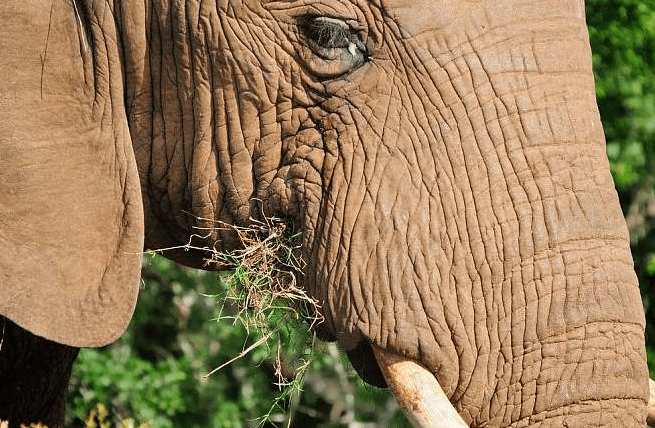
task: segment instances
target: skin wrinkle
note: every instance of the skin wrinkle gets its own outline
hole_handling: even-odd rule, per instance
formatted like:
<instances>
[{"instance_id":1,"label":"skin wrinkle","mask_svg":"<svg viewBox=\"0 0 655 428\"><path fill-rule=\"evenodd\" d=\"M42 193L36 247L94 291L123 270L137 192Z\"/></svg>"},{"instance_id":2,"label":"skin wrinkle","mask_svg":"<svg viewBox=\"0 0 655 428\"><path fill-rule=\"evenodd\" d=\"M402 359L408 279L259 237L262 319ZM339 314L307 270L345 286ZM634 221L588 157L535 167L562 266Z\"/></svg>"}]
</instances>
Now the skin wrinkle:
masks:
<instances>
[{"instance_id":1,"label":"skin wrinkle","mask_svg":"<svg viewBox=\"0 0 655 428\"><path fill-rule=\"evenodd\" d=\"M428 301L430 300L424 299ZM416 109L413 110L416 111ZM462 370L462 368L459 369ZM465 375L464 377L466 377ZM428 168L428 170L429 170L429 169ZM410 242L411 242L411 241L410 240ZM473 346L474 346L474 345L473 344Z\"/></svg>"},{"instance_id":2,"label":"skin wrinkle","mask_svg":"<svg viewBox=\"0 0 655 428\"><path fill-rule=\"evenodd\" d=\"M207 49L212 66L212 72L208 74L212 77L211 93L211 97L214 114L212 118L214 122L214 135L212 141L213 150L216 152L216 160L217 170L222 172L217 178L217 180L221 185L218 186L221 192L222 198L217 200L222 202L221 210L217 214L217 218L225 218L233 221L232 213L229 210L228 204L224 203L228 198L227 194L228 190L225 185L224 174L222 173L225 162L222 160L226 157L222 142L231 141L227 131L226 120L223 115L225 103L225 91L218 92L216 88L220 88L224 79L222 70L218 67L224 64L225 60L220 55L217 49L210 48L217 45L220 37L225 38L223 25L216 25L214 20L208 18L217 11L214 9L205 10L203 22L205 22L205 28L212 30L206 32L210 37L207 41ZM201 2L201 5L206 4L210 7L211 2ZM214 28L218 28L218 32L214 31ZM218 80L213 77L218 75Z\"/></svg>"},{"instance_id":3,"label":"skin wrinkle","mask_svg":"<svg viewBox=\"0 0 655 428\"><path fill-rule=\"evenodd\" d=\"M43 99L43 90L44 74L45 65L47 60L48 42L50 38L50 34L52 21L52 15L54 8L54 0L51 4L50 11L48 27L45 40L43 53L40 57L41 65L41 73L40 83L41 99Z\"/></svg>"},{"instance_id":4,"label":"skin wrinkle","mask_svg":"<svg viewBox=\"0 0 655 428\"><path fill-rule=\"evenodd\" d=\"M476 329L474 337L484 340L482 345L477 345L478 354L474 363L475 370L482 370L484 363L480 361L480 357L488 357L489 353L490 343L487 331L493 331L488 324L486 329L482 329L482 323L478 323L475 324L481 327ZM489 320L493 318L487 315L487 310L486 305L481 307L483 311L475 317L484 320ZM476 117L474 113L479 106L479 104L471 109L467 108L469 117ZM481 234L480 237L480 244L484 247L484 241ZM489 189L488 185L482 189L485 194ZM483 261L484 266L489 266L489 261ZM489 248L485 248L485 254L489 253ZM478 266L478 270L484 271L482 266ZM480 292L480 296L484 296L484 292ZM480 225L480 231L485 226ZM489 175L487 170L487 177L490 181ZM471 71L469 67L467 67L467 71ZM475 101L479 98L473 97ZM475 129L475 126L472 122L471 124ZM474 373L469 376L473 377ZM475 190L474 193L478 193ZM474 343L473 346L477 346ZM477 140L480 141L479 137Z\"/></svg>"},{"instance_id":5,"label":"skin wrinkle","mask_svg":"<svg viewBox=\"0 0 655 428\"><path fill-rule=\"evenodd\" d=\"M531 296L529 298L526 294L526 306L529 307L537 302L536 297L536 290L528 288L530 292ZM526 325L531 326L536 324L533 323L539 319L538 314L534 314L532 319L526 319ZM526 276L523 277L523 282L529 284L533 284L532 280L527 277L531 275L530 271L524 271ZM533 209L532 212L531 229L534 233L535 228L534 220L535 222L535 215L539 213ZM532 338L536 336L536 332L531 332L530 336L525 336L528 332L527 328L524 332L524 341L527 340L533 340ZM521 119L521 129L526 129L521 116L518 117ZM537 311L526 311L526 314L534 313ZM530 391L525 391L530 395L535 395ZM535 409L530 407L528 411L532 411ZM532 177L530 181L534 181L534 177ZM528 92L528 99L530 99L530 95ZM533 402L533 406L536 404ZM517 105L520 103L516 103ZM526 86L527 88L527 81Z\"/></svg>"},{"instance_id":6,"label":"skin wrinkle","mask_svg":"<svg viewBox=\"0 0 655 428\"><path fill-rule=\"evenodd\" d=\"M333 239L339 241L340 232L338 226L334 226L333 218L327 214L333 211L338 202L328 198L322 207L320 218L326 219L323 222L328 224L328 233L321 233L320 229L318 236L324 235L328 238L321 242L317 250L327 252L331 250L327 246ZM336 290L340 292L336 293L334 288L328 288L327 293L327 301L330 306L329 310L334 313L338 312L338 307L353 308L357 307L360 308L364 306L359 295L353 290L352 298L344 299L349 293L342 293L343 289ZM331 283L339 283L343 274L337 274L337 269L345 270L347 266L335 263L330 266L327 263L325 267L329 269L325 279ZM338 253L334 255L337 260L342 258L341 253L343 248L341 244L337 248ZM315 252L309 260L316 260L321 257ZM338 331L345 331L341 328L331 325L328 328ZM352 304L349 306L341 306L340 304L348 302ZM334 194L329 187L328 193L332 198ZM336 182L329 180L330 186L334 186ZM347 314L347 316L357 316L357 314ZM336 294L336 298L332 297ZM331 302L337 303L336 305Z\"/></svg>"},{"instance_id":7,"label":"skin wrinkle","mask_svg":"<svg viewBox=\"0 0 655 428\"><path fill-rule=\"evenodd\" d=\"M362 210L366 193L360 195L359 189L363 187L356 181L352 179L356 172L356 176L366 178L363 171L356 171L353 165L366 164L366 153L363 157L359 162L354 162L355 154L348 163L350 169L349 173L345 173L349 176L348 180L349 184L344 205L351 207L358 207L355 214L350 222L348 215L351 210L344 210L344 214L342 230L342 235L344 229L348 231L348 235L350 235L347 253L347 260L355 260L359 259L360 251L353 251L353 245L359 241L353 238L356 225L358 224L362 214ZM362 287L360 291L364 307L358 308L368 315L360 319L362 323L375 325L379 324L381 329L381 323L375 317L371 320L371 314L376 314L377 310L376 305L379 309L379 302L376 302L376 295L369 293L366 287ZM363 284L363 278L359 278L356 271L349 271L350 284ZM359 146L354 149L362 148Z\"/></svg>"},{"instance_id":8,"label":"skin wrinkle","mask_svg":"<svg viewBox=\"0 0 655 428\"><path fill-rule=\"evenodd\" d=\"M157 65L152 58L159 58L163 59L160 48L159 55L154 55L154 47L151 47L150 54L148 59L151 70L152 81L149 87L152 96L153 110L157 110L159 98L161 100L161 91L156 91L160 75L159 71L162 67L160 61ZM145 121L149 126L141 133L147 135L152 135L152 144L150 145L142 141L139 142L145 151L149 148L150 155L138 156L139 152L137 150L137 160L146 159L153 159L157 140L157 136L154 130L156 129L156 118L153 114L149 122ZM146 183L145 187L149 197L145 197L143 201L147 203L152 200L158 200L152 191L162 183L159 182L153 183L154 167L157 163L151 161L147 163ZM156 8L154 4L150 16L150 33L154 36L156 34L161 38L157 19L153 17ZM156 45L156 40L152 40L151 45ZM168 164L162 163L162 165L167 168ZM126 81L130 82L131 75ZM132 92L137 93L138 89ZM156 27L157 31L152 27ZM140 80L139 83L144 84ZM159 97L155 96L156 93Z\"/></svg>"},{"instance_id":9,"label":"skin wrinkle","mask_svg":"<svg viewBox=\"0 0 655 428\"><path fill-rule=\"evenodd\" d=\"M388 120L390 112L387 110L387 115L382 123L382 135L376 135L379 142L375 151L376 156L370 160L369 164L374 164L374 172L366 175L370 177L369 185L366 186L366 192L369 197L368 201L371 203L374 201L381 201L383 197L381 182L376 180L376 177L382 176L389 166L388 155L395 149L387 146L387 141L393 141L384 137L389 129ZM387 319L390 319L391 324L386 327L381 323L377 323L378 327L378 334L383 343L388 343L393 336L393 332L397 332L397 324L393 316L389 317L389 314L396 313L396 306L390 298L394 293L379 293L383 298L380 308L382 319L387 313ZM373 271L368 264L374 260L374 254L384 254L392 241L384 238L385 235L393 237L393 234L389 235L388 231L384 232L378 230L378 239L369 239L373 242L377 242L376 247L372 248L364 268L367 273ZM380 261L384 263L385 270L383 272L382 278L389 278L392 268L382 259L372 267L381 267ZM378 225L380 219L378 205L373 213L374 220ZM382 284L386 291L395 281L391 280ZM385 149L384 162L380 160L378 155L381 149ZM358 134L365 135L360 126L358 126ZM365 121L372 129L374 126L370 121ZM382 213L382 218L386 217L389 213ZM394 310L389 311L390 306Z\"/></svg>"},{"instance_id":10,"label":"skin wrinkle","mask_svg":"<svg viewBox=\"0 0 655 428\"><path fill-rule=\"evenodd\" d=\"M190 168L189 163L191 158L189 155L192 151L193 135L195 127L186 127L187 123L196 124L193 115L189 116L188 110L192 113L193 109L187 109L183 107L190 102L188 88L194 88L194 83L189 73L189 67L185 62L183 67L177 67L173 69L174 75L171 81L175 83L175 99L177 102L177 109L178 113L181 117L179 124L180 128L181 140L175 146L175 150L171 157L174 159L176 153L180 153L182 169L179 174L186 174L188 181ZM176 34L182 36L184 43L175 43L172 52L172 58L175 63L182 63L181 59L190 58L189 52L190 50L189 45L191 41L186 32L186 7L179 8L173 7L171 17L171 40L174 40ZM187 199L189 194L184 194ZM177 12L179 16L174 15Z\"/></svg>"},{"instance_id":11,"label":"skin wrinkle","mask_svg":"<svg viewBox=\"0 0 655 428\"><path fill-rule=\"evenodd\" d=\"M203 71L208 67L202 43L197 43L193 37L188 37L188 53L193 52L193 55L189 54L190 64L187 70L189 85L193 90L191 115L193 122L193 140L191 154L187 156L191 159L187 174L188 180L191 184L188 189L190 202L193 211L200 218L210 219L214 217L213 207L216 202L211 196L211 186L208 181L206 185L196 178L198 171L211 170L213 165L211 159L212 153L209 115L202 114L206 111L211 111L209 107L211 104L204 95L207 91L207 81L209 80ZM189 35L197 31L202 32L198 2L186 2L184 6L186 19L186 30ZM211 203L206 203L202 199L209 199ZM202 35L197 39L203 41ZM210 223L206 221L200 224Z\"/></svg>"},{"instance_id":12,"label":"skin wrinkle","mask_svg":"<svg viewBox=\"0 0 655 428\"><path fill-rule=\"evenodd\" d=\"M461 370L464 370L462 366L460 369L460 374L461 373L464 374L464 372L461 372ZM455 399L457 399L457 395L452 397ZM473 338L473 335L469 335L469 337ZM465 378L468 378L468 375L465 375ZM473 346L475 346L474 343ZM474 364L472 363L471 363L472 365ZM422 61L421 63L423 63Z\"/></svg>"},{"instance_id":13,"label":"skin wrinkle","mask_svg":"<svg viewBox=\"0 0 655 428\"><path fill-rule=\"evenodd\" d=\"M239 99L238 80L240 76L236 75L232 84L227 84L223 86L224 94L223 101L225 102L226 116L229 116L225 122L225 129L229 145L225 144L225 140L219 140L218 142L221 148L219 159L221 172L221 179L227 191L226 202L237 210L237 217L243 221L243 215L239 214L239 209L243 204L246 199L246 195L241 192L240 186L241 180L237 179L246 177L237 177L236 169L233 165L241 166L245 161L247 166L249 157L244 152L246 151L244 138L241 132L242 127L240 118L238 113L242 111L237 100ZM243 171L250 171L245 167Z\"/></svg>"},{"instance_id":14,"label":"skin wrinkle","mask_svg":"<svg viewBox=\"0 0 655 428\"><path fill-rule=\"evenodd\" d=\"M177 200L183 201L182 194L178 191L178 187L177 183L184 183L183 173L184 169L180 163L183 163L183 158L179 158L180 150L180 137L164 146L166 159L165 165L175 165L176 168L167 169L166 180L169 188L167 193L173 196L169 200L175 211L179 213L179 209L175 209L175 205L180 205L173 202ZM176 135L182 114L180 101L175 94L172 101L161 104L162 114L162 119L163 128L166 134ZM169 67L163 68L162 79L162 99L169 99L167 93L175 93L175 87L171 87L174 83L178 82L177 73L177 68ZM173 40L176 34L174 31L173 13L171 8L170 15L166 15L169 20L165 25L169 30L168 34L162 32L164 37L168 36L165 40L174 46ZM175 58L175 50L168 51L162 51L163 63L167 60L167 55L171 55L169 62L176 63ZM175 122L166 119L173 117Z\"/></svg>"},{"instance_id":15,"label":"skin wrinkle","mask_svg":"<svg viewBox=\"0 0 655 428\"><path fill-rule=\"evenodd\" d=\"M170 190L170 181L175 180L175 173L174 168L168 168L171 164L170 159L169 149L165 142L169 141L168 134L175 135L167 124L167 119L165 115L157 116L158 121L153 124L153 134L161 137L157 140L153 141L153 153L161 152L161 162L156 158L153 159L152 164L157 165L166 165L165 169L158 172L159 177L155 176L154 182L165 182L165 186L168 188L165 195L166 200L162 200L161 195L157 195L154 200L162 204L172 205L171 199L168 195ZM166 70L164 64L167 58L167 53L162 48L159 53L161 57L160 66L155 75L160 79L154 84L159 84L158 97L154 99L157 101L166 99L166 91L165 82L167 81L165 73L170 73L170 70ZM161 29L171 25L157 20L157 36L160 38L162 46L171 44L170 39L166 39L166 32ZM155 110L165 113L164 106L161 101L154 106ZM160 12L157 16L168 17L168 9L160 10ZM176 146L175 142L171 142L174 150ZM158 18L155 16L154 21Z\"/></svg>"},{"instance_id":16,"label":"skin wrinkle","mask_svg":"<svg viewBox=\"0 0 655 428\"><path fill-rule=\"evenodd\" d=\"M194 183L194 171L197 169L194 162L197 151L198 139L198 134L204 132L198 123L195 106L197 105L198 95L194 90L189 91L185 88L194 88L198 87L198 82L195 77L195 67L196 56L189 53L195 51L195 49L192 37L186 37L187 43L181 44L181 57L188 57L190 64L182 69L183 73L177 74L178 82L178 87L184 88L182 91L178 90L178 98L183 117L182 124L182 133L185 144L182 145L185 171L187 178L187 182ZM208 218L214 213L198 211L198 206L202 207L204 204L198 204L194 196L195 190L190 186L186 186L185 193L191 207L198 213L200 218ZM192 7L186 3L180 10L184 10L184 14L178 19L179 25L178 32L186 34L192 34L190 22L186 17L189 16L189 9ZM187 105L191 103L193 108L189 109L182 108ZM190 127L184 126L188 121L194 125ZM187 222L192 220L187 215ZM190 96L187 94L194 94Z\"/></svg>"},{"instance_id":17,"label":"skin wrinkle","mask_svg":"<svg viewBox=\"0 0 655 428\"><path fill-rule=\"evenodd\" d=\"M115 37L115 34L108 34L101 39L103 44L98 44L97 48L105 48L97 53L94 58L94 63L98 64L102 58L105 61L97 66L103 71L96 73L94 80L96 87L109 87L111 81L111 68L109 64L110 60L108 52L110 52L110 47L115 45L115 40L110 46L109 42L110 37ZM93 115L95 117L105 119L100 121L101 130L105 129L105 122L112 109L106 109L106 103L111 107L112 102L111 98L106 100L100 97L100 91L95 92ZM95 31L101 31L102 23L105 20L108 9L104 8L102 17L98 20L97 24L99 28Z\"/></svg>"}]
</instances>

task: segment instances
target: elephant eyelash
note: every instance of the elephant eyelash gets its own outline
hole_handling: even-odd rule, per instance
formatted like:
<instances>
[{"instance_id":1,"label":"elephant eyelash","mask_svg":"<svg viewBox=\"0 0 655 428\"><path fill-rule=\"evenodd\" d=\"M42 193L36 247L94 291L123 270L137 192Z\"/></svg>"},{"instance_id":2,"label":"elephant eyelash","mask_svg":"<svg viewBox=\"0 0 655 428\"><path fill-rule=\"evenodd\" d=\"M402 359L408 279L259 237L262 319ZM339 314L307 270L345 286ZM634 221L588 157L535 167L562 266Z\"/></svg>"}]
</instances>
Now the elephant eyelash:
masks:
<instances>
[{"instance_id":1,"label":"elephant eyelash","mask_svg":"<svg viewBox=\"0 0 655 428\"><path fill-rule=\"evenodd\" d=\"M299 19L299 25L305 37L323 48L329 49L340 48L347 48L350 42L351 35L348 27L342 22L332 18L310 16Z\"/></svg>"},{"instance_id":2,"label":"elephant eyelash","mask_svg":"<svg viewBox=\"0 0 655 428\"><path fill-rule=\"evenodd\" d=\"M354 57L360 52L366 56L367 52L365 46L358 33L349 26L344 21L334 18L312 15L301 17L298 21L298 25L304 38L316 47L320 49L330 50L335 49L347 49L350 54Z\"/></svg>"}]
</instances>

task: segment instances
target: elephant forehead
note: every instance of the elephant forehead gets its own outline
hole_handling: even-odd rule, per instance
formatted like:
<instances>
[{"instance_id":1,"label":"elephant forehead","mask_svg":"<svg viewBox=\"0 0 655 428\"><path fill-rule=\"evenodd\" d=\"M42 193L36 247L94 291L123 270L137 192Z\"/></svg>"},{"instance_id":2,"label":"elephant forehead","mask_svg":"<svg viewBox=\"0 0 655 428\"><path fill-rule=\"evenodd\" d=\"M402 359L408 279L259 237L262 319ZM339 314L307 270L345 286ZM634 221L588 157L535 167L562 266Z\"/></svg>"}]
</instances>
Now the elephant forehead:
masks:
<instances>
[{"instance_id":1,"label":"elephant forehead","mask_svg":"<svg viewBox=\"0 0 655 428\"><path fill-rule=\"evenodd\" d=\"M404 31L415 37L432 33L436 31L442 31L450 36L462 31L467 32L467 28L472 24L483 28L506 26L528 20L546 21L549 17L556 18L565 18L584 19L584 5L582 0L558 0L546 2L537 2L529 0L441 0L437 1L425 0L384 0L382 6Z\"/></svg>"},{"instance_id":2,"label":"elephant forehead","mask_svg":"<svg viewBox=\"0 0 655 428\"><path fill-rule=\"evenodd\" d=\"M442 0L438 1L424 0L413 1L411 0L393 0L389 1L385 1L385 9L389 11L390 15L394 17L403 30L413 35L419 34L430 30L443 29L452 24L457 14L457 9L462 7L459 3L479 3L470 1L464 2L460 2L452 0Z\"/></svg>"}]
</instances>

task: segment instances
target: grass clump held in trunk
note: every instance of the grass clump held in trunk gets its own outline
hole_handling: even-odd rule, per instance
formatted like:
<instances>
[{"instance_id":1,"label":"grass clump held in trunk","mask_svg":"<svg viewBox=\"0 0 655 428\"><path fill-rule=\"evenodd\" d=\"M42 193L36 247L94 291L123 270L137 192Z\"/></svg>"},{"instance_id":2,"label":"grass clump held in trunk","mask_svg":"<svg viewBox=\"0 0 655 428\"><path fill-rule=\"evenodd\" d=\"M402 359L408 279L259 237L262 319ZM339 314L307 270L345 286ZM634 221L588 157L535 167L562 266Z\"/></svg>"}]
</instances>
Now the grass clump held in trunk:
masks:
<instances>
[{"instance_id":1,"label":"grass clump held in trunk","mask_svg":"<svg viewBox=\"0 0 655 428\"><path fill-rule=\"evenodd\" d=\"M244 227L219 222L218 226L235 234L242 248L229 252L222 252L210 247L197 247L189 243L181 248L202 250L208 255L205 260L206 266L223 271L219 275L219 285L223 292L216 295L224 301L217 321L229 319L234 323L241 323L256 340L233 358L209 372L207 377L256 349L265 349L275 374L280 393L268 411L261 419L261 426L266 422L290 422L303 382L303 377L313 359L315 338L310 331L323 321L319 303L298 285L297 277L301 274L304 264L300 252L300 242L301 233L293 230L281 219L268 217L263 222L251 218L251 223ZM287 415L283 417L274 413L275 409L283 410Z\"/></svg>"}]
</instances>

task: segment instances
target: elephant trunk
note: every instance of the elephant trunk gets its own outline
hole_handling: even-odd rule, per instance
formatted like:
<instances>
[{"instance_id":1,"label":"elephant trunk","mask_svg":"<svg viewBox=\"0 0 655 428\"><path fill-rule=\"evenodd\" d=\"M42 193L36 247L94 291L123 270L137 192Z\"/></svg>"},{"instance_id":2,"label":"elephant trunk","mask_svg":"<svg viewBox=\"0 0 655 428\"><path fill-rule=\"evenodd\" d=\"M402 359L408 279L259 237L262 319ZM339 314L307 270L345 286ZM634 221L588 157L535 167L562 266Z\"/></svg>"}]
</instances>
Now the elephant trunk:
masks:
<instances>
[{"instance_id":1,"label":"elephant trunk","mask_svg":"<svg viewBox=\"0 0 655 428\"><path fill-rule=\"evenodd\" d=\"M629 249L628 234L609 169L600 119L596 106L588 42L583 19L577 16L544 21L542 33L529 26L510 31L498 21L467 29L452 52L430 41L409 51L416 68L406 67L399 71L386 64L385 75L402 75L410 88L392 87L390 97L375 93L385 104L368 103L346 113L358 132L347 133L324 119L324 144L335 157L324 163L339 165L323 183L323 203L310 219L322 219L307 235L308 288L324 305L327 331L351 352L351 360L370 361L352 354L366 342L423 364L434 376L465 421L475 426L513 426L541 422L543 426L638 426L644 423L647 394L643 309ZM606 409L623 409L612 421ZM417 30L423 38L431 35Z\"/></svg>"}]
</instances>

